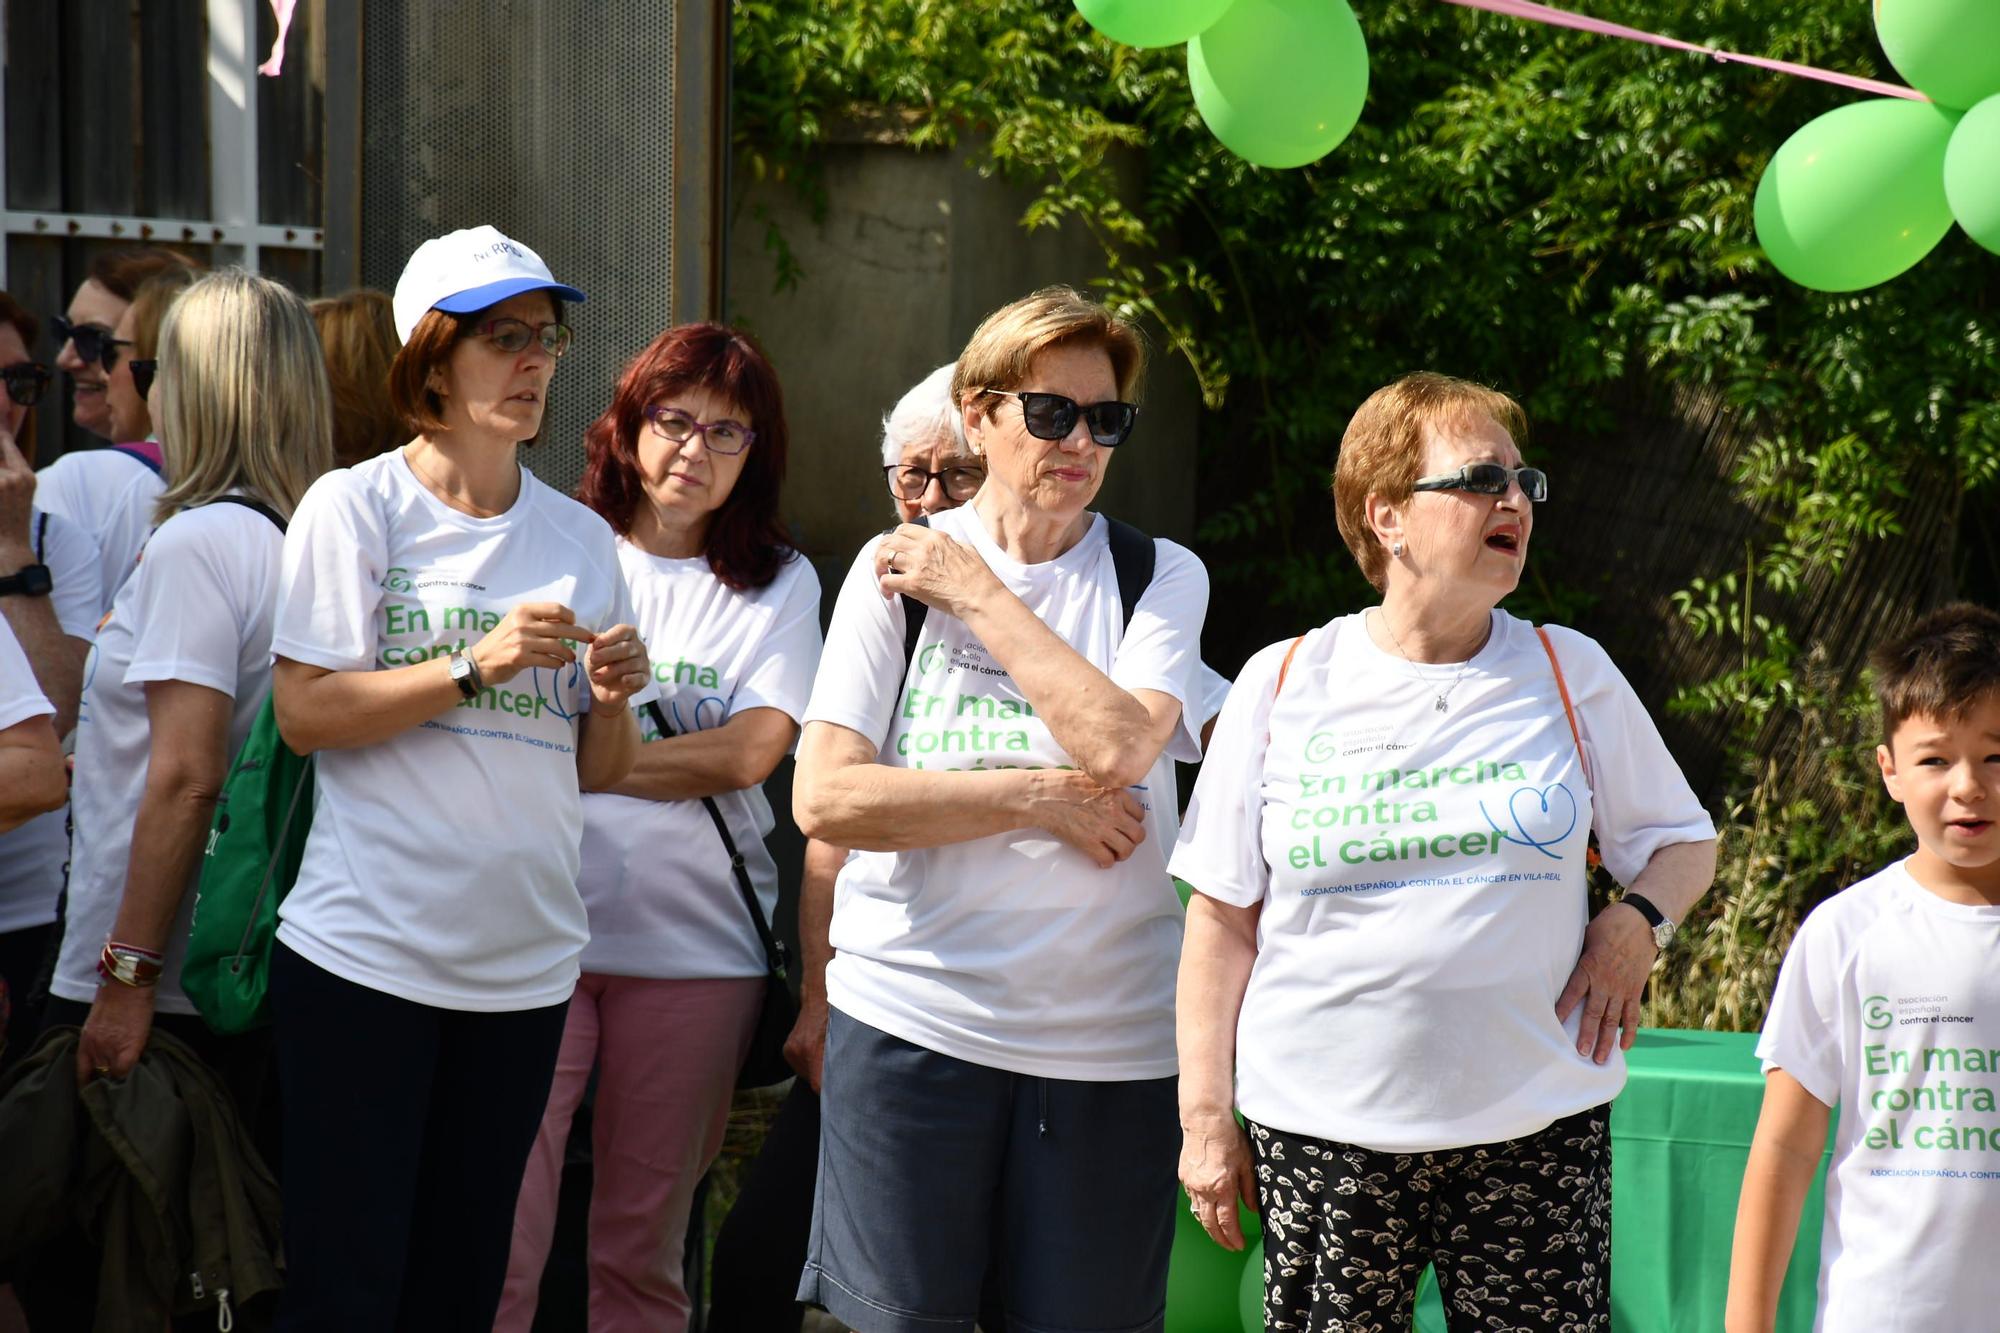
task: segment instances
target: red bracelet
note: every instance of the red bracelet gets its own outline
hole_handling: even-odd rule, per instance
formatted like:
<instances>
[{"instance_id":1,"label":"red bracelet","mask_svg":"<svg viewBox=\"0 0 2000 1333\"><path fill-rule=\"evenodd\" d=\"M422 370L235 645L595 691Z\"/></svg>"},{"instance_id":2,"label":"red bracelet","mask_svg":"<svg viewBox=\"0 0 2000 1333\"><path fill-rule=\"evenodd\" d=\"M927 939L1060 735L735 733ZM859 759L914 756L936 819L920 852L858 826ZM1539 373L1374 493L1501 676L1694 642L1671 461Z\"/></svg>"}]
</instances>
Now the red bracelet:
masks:
<instances>
[{"instance_id":1,"label":"red bracelet","mask_svg":"<svg viewBox=\"0 0 2000 1333\"><path fill-rule=\"evenodd\" d=\"M149 951L132 949L125 946L107 943L101 953L96 967L100 978L134 988L149 988L157 985L163 972L161 957Z\"/></svg>"}]
</instances>

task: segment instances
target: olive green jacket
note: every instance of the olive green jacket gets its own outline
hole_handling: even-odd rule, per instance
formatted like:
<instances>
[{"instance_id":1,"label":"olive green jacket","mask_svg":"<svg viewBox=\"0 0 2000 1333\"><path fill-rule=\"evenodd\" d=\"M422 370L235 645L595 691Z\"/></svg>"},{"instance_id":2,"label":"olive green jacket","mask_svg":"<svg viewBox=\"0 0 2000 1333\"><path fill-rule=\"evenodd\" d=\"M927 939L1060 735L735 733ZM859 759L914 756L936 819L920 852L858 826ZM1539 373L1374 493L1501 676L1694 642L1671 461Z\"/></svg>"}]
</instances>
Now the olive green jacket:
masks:
<instances>
[{"instance_id":1,"label":"olive green jacket","mask_svg":"<svg viewBox=\"0 0 2000 1333\"><path fill-rule=\"evenodd\" d=\"M125 1079L95 1079L79 1090L75 1074L78 1028L52 1028L0 1084L0 1175L0 1283L31 1269L38 1251L79 1227L102 1245L95 1326L100 1332L163 1328L169 1316L212 1310L225 1328L236 1305L281 1285L279 1188L243 1131L222 1082L182 1042L155 1030L140 1061Z\"/></svg>"}]
</instances>

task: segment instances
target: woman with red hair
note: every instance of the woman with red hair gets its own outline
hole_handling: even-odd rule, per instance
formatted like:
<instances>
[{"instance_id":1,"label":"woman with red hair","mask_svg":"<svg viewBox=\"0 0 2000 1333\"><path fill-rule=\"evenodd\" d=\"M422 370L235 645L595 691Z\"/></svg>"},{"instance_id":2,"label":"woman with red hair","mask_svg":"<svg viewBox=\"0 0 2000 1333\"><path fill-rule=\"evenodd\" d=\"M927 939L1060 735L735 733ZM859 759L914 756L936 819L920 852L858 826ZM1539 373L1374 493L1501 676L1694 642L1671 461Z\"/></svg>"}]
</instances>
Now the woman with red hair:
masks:
<instances>
[{"instance_id":1,"label":"woman with red hair","mask_svg":"<svg viewBox=\"0 0 2000 1333\"><path fill-rule=\"evenodd\" d=\"M705 798L727 824L768 922L776 904L778 875L763 842L773 820L760 786L795 742L821 648L818 580L788 542L777 510L788 445L781 391L773 367L747 335L706 322L666 330L625 369L612 403L590 429L580 498L613 526L645 641L659 645L654 668L666 732L642 714L645 743L630 776L607 792L585 795L580 886L591 926L547 1108L520 1193L506 1289L496 1330L529 1330L553 1230L564 1142L594 1064L599 1070L594 1119L595 1178L589 1224L590 1328L600 1331L685 1329L691 1308L682 1280L683 1245L695 1186L719 1150L738 1072L748 1048L766 984L766 957Z\"/></svg>"}]
</instances>

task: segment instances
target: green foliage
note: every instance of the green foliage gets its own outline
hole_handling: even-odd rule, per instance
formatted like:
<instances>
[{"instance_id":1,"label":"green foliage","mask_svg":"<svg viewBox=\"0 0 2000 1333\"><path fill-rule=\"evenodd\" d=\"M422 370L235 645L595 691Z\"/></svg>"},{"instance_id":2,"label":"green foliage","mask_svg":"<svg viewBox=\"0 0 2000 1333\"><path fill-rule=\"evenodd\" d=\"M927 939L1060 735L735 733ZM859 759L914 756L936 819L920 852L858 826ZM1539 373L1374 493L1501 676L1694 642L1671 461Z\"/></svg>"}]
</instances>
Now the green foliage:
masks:
<instances>
[{"instance_id":1,"label":"green foliage","mask_svg":"<svg viewBox=\"0 0 2000 1333\"><path fill-rule=\"evenodd\" d=\"M1726 551L1675 599L1692 628L1731 644L1729 669L1684 691L1677 707L1727 718L1739 747L1726 807L1726 931L1751 952L1781 944L1797 914L1899 834L1854 758L1849 673L1795 633L1791 602L1838 577L1859 549L1921 539L1950 585L1993 601L2000 579L1991 491L2000 470L2000 333L1995 260L1955 232L1913 272L1875 291L1836 297L1801 290L1771 270L1752 233L1752 200L1764 163L1797 127L1856 95L1810 82L1418 0L1358 0L1373 59L1369 99L1359 129L1321 164L1286 173L1252 167L1215 144L1193 112L1181 50L1135 51L1102 40L1061 0L744 0L736 5L736 128L742 161L815 197L814 150L838 117L888 118L913 146L947 148L1034 191L1023 226L1082 225L1103 247L1102 297L1151 320L1215 409L1204 423L1202 545L1217 584L1209 636L1227 667L1289 625L1319 622L1370 597L1334 534L1325 480L1350 411L1374 388L1413 368L1432 367L1498 385L1522 400L1541 435L1574 441L1617 430L1607 391L1636 380L1708 396L1746 439L1731 477L1741 500L1769 521L1749 550ZM1720 46L1894 80L1872 37L1869 7L1846 0L1597 0L1594 14ZM1913 534L1904 520L1915 478L1938 478L1968 497L1957 524ZM1510 605L1523 614L1577 618L1590 594L1531 562L1531 581ZM1844 755L1817 791L1790 786L1799 758L1758 752L1774 736ZM1749 1021L1712 991L1673 998L1673 1015ZM1532 446L1557 481L1584 476L1590 460ZM802 277L777 238L779 281Z\"/></svg>"}]
</instances>

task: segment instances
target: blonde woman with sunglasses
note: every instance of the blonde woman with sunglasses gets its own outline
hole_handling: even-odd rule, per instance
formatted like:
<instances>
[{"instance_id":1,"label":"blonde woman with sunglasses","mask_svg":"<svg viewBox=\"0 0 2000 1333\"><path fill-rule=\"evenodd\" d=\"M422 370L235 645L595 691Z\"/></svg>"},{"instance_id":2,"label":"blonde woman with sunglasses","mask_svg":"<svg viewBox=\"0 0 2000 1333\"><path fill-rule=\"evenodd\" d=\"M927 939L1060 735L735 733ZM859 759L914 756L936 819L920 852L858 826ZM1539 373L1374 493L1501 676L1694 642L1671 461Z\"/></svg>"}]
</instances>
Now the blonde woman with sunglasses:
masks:
<instances>
[{"instance_id":1,"label":"blonde woman with sunglasses","mask_svg":"<svg viewBox=\"0 0 2000 1333\"><path fill-rule=\"evenodd\" d=\"M951 387L969 445L984 458L987 479L968 503L868 543L839 596L801 742L794 808L807 835L857 851L841 868L831 930L820 1177L801 1297L867 1333L971 1333L989 1267L1010 1320L1026 1327L1116 1331L1152 1327L1162 1307L1172 1220L1174 1122L1171 993L1181 911L1163 862L1173 817L1165 792L1172 759L1199 753L1185 717L1194 704L1208 576L1189 551L1113 525L1091 509L1115 454L1130 449L1144 351L1133 327L1067 288L1049 288L990 314L960 355ZM1119 549L1133 551L1151 572L1121 580Z\"/></svg>"}]
</instances>

